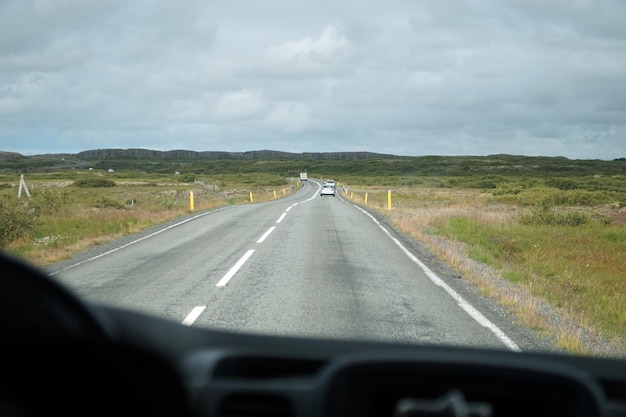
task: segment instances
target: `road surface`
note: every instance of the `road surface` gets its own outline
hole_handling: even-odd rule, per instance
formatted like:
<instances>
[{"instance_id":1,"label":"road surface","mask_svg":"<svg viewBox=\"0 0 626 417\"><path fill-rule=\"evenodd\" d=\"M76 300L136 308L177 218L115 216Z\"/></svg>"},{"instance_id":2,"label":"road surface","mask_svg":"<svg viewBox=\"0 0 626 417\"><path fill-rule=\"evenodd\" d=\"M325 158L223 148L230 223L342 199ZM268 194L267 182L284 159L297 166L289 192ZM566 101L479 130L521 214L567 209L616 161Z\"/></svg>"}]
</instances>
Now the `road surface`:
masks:
<instances>
[{"instance_id":1,"label":"road surface","mask_svg":"<svg viewBox=\"0 0 626 417\"><path fill-rule=\"evenodd\" d=\"M516 350L534 349L537 342L529 332L512 324L510 318L499 314L484 300L442 279L420 261L403 238L372 214L341 197L319 197L319 183L308 180L298 192L275 201L234 206L193 214L161 226L82 253L50 268L52 274L88 300L151 313L188 325L235 331L281 335L488 347Z\"/></svg>"}]
</instances>

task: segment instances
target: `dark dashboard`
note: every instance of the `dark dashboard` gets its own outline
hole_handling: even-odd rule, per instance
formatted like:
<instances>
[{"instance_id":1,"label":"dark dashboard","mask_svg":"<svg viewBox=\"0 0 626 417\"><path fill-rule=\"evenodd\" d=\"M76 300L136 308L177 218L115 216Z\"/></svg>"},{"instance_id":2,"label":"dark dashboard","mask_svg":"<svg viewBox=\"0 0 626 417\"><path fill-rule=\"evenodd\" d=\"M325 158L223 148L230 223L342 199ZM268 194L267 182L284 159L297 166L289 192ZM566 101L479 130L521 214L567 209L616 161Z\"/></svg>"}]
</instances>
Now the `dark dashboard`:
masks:
<instances>
[{"instance_id":1,"label":"dark dashboard","mask_svg":"<svg viewBox=\"0 0 626 417\"><path fill-rule=\"evenodd\" d=\"M2 258L0 289L2 345L0 359L0 415L17 416L62 415L118 415L248 417L256 416L299 417L327 416L331 417L502 416L626 416L626 361L566 355L432 346L415 346L362 341L318 340L230 333L190 327L154 316L108 307L86 305L38 271L13 260Z\"/></svg>"}]
</instances>

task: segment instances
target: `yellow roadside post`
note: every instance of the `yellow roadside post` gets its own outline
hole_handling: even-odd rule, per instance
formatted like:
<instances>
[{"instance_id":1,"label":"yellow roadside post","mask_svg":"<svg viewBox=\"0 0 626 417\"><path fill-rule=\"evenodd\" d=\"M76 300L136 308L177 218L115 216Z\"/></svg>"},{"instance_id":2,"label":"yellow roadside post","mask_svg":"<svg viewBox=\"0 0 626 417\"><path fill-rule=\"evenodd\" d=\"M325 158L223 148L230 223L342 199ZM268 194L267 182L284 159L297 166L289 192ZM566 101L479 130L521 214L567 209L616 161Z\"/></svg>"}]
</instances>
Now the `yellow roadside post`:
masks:
<instances>
[{"instance_id":1,"label":"yellow roadside post","mask_svg":"<svg viewBox=\"0 0 626 417\"><path fill-rule=\"evenodd\" d=\"M193 191L190 191L190 196L189 194L190 202L190 211L194 212L194 196Z\"/></svg>"},{"instance_id":2,"label":"yellow roadside post","mask_svg":"<svg viewBox=\"0 0 626 417\"><path fill-rule=\"evenodd\" d=\"M391 190L388 190L388 210L391 210L392 205L391 194Z\"/></svg>"},{"instance_id":3,"label":"yellow roadside post","mask_svg":"<svg viewBox=\"0 0 626 417\"><path fill-rule=\"evenodd\" d=\"M274 196L274 200L275 199L277 198L277 194L275 190L273 192Z\"/></svg>"},{"instance_id":4,"label":"yellow roadside post","mask_svg":"<svg viewBox=\"0 0 626 417\"><path fill-rule=\"evenodd\" d=\"M365 196L365 198L364 201L366 205L368 202L368 194L366 191Z\"/></svg>"},{"instance_id":5,"label":"yellow roadside post","mask_svg":"<svg viewBox=\"0 0 626 417\"><path fill-rule=\"evenodd\" d=\"M251 203L255 200L253 200L253 195L251 191L250 194L250 201Z\"/></svg>"}]
</instances>

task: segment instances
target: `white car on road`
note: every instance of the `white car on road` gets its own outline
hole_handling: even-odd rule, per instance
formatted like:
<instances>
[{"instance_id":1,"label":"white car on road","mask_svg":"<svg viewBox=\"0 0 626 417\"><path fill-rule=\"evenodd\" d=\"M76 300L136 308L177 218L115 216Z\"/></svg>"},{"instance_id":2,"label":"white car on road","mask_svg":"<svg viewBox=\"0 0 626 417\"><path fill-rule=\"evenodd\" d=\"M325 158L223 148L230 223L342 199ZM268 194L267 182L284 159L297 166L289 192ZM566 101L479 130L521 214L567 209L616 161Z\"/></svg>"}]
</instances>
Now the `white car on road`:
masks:
<instances>
[{"instance_id":1,"label":"white car on road","mask_svg":"<svg viewBox=\"0 0 626 417\"><path fill-rule=\"evenodd\" d=\"M328 196L332 195L334 198L336 195L336 188L334 184L325 183L322 187L320 191L320 196Z\"/></svg>"}]
</instances>

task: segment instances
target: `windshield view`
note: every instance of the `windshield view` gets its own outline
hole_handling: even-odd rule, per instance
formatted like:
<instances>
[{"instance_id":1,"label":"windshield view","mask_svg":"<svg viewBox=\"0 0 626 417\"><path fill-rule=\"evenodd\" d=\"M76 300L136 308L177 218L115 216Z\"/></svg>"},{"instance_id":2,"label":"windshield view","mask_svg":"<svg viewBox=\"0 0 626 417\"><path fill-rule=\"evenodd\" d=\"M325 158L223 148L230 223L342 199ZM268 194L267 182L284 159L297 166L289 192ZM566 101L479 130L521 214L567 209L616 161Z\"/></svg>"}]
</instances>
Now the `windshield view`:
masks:
<instances>
[{"instance_id":1,"label":"windshield view","mask_svg":"<svg viewBox=\"0 0 626 417\"><path fill-rule=\"evenodd\" d=\"M626 5L621 1L343 1L148 1L0 0L0 249L50 276L97 311L129 310L203 331L341 341L361 341L619 358L626 353Z\"/></svg>"}]
</instances>

